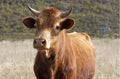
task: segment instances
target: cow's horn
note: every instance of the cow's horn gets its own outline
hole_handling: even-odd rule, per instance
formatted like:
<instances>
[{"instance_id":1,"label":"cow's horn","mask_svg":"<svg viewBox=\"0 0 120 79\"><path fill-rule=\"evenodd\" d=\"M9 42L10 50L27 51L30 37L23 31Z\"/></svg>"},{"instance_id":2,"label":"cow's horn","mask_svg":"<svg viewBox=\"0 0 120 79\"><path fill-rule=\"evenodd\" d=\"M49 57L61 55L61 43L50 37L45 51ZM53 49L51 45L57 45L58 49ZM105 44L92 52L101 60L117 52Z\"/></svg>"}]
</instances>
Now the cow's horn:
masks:
<instances>
[{"instance_id":1,"label":"cow's horn","mask_svg":"<svg viewBox=\"0 0 120 79\"><path fill-rule=\"evenodd\" d=\"M38 11L32 8L28 5L27 4L28 9L35 15L38 16L40 13L40 11Z\"/></svg>"},{"instance_id":2,"label":"cow's horn","mask_svg":"<svg viewBox=\"0 0 120 79\"><path fill-rule=\"evenodd\" d=\"M70 11L62 12L60 15L61 18L67 17L71 12L72 10L72 7L68 10Z\"/></svg>"}]
</instances>

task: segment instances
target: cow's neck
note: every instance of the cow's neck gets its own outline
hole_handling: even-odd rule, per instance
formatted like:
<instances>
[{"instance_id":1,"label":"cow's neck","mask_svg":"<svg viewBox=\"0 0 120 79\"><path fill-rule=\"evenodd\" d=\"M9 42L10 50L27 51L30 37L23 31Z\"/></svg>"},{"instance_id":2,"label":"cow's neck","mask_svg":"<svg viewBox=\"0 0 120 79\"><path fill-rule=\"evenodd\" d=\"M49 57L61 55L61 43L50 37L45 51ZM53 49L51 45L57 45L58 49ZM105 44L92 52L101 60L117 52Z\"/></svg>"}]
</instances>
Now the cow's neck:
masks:
<instances>
[{"instance_id":1,"label":"cow's neck","mask_svg":"<svg viewBox=\"0 0 120 79\"><path fill-rule=\"evenodd\" d=\"M50 68L51 66L51 69L54 69L55 61L55 52L53 51L49 51L49 52L47 51L49 53L50 53L48 57L47 55L46 57L46 51L42 51L38 51L38 53L41 53L39 54L43 56L43 60L46 62L43 62L49 65Z\"/></svg>"},{"instance_id":2,"label":"cow's neck","mask_svg":"<svg viewBox=\"0 0 120 79\"><path fill-rule=\"evenodd\" d=\"M51 68L54 68L55 58L55 52L52 50L47 50L43 51L38 51L44 54L44 58L45 58L47 65L48 63Z\"/></svg>"},{"instance_id":3,"label":"cow's neck","mask_svg":"<svg viewBox=\"0 0 120 79\"><path fill-rule=\"evenodd\" d=\"M49 63L51 67L51 69L53 69L54 71L55 65L55 54L53 52L48 59Z\"/></svg>"},{"instance_id":4,"label":"cow's neck","mask_svg":"<svg viewBox=\"0 0 120 79\"><path fill-rule=\"evenodd\" d=\"M76 64L76 59L75 54L73 48L71 44L72 40L71 42L70 38L66 32L66 30L63 30L60 34L58 38L57 45L56 43L55 56L56 54L55 59L55 65L60 64L60 65L64 71L65 69L66 71L67 72L70 70L74 70L72 69L76 68L75 62ZM65 68L67 67L67 71Z\"/></svg>"}]
</instances>

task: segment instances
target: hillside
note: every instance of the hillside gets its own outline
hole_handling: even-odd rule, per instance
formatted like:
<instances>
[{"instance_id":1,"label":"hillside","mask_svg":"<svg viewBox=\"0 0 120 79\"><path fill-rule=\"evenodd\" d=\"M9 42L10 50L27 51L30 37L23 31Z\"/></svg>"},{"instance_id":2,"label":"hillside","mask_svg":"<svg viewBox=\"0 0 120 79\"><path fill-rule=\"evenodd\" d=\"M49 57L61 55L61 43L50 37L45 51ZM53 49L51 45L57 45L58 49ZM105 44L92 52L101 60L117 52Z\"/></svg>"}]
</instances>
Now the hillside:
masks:
<instances>
[{"instance_id":1,"label":"hillside","mask_svg":"<svg viewBox=\"0 0 120 79\"><path fill-rule=\"evenodd\" d=\"M1 36L3 36L7 35L10 37L12 37L12 33L14 35L21 34L26 36L23 37L30 37L34 34L31 33L35 30L30 30L23 26L22 21L22 19L26 17L27 16L32 16L34 17L27 8L26 5L26 3L28 3L34 8L38 10L42 9L44 7L49 6L53 6L58 8L61 10L68 10L72 5L73 9L72 14L68 17L73 18L74 18L76 22L75 26L72 30L78 31L81 32L86 32L92 36L99 37L119 37L119 29L120 31L119 24L119 0L64 0L28 0L0 0L0 32ZM2 37L0 38L5 38L3 37Z\"/></svg>"}]
</instances>

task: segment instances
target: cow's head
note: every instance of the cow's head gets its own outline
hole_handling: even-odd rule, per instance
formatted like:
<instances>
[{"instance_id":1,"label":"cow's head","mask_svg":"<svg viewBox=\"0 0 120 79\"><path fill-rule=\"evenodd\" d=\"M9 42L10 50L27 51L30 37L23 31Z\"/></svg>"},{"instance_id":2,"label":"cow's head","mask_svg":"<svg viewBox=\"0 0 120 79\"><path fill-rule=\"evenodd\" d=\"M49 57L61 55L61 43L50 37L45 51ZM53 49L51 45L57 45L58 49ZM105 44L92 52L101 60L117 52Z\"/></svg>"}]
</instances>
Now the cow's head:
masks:
<instances>
[{"instance_id":1,"label":"cow's head","mask_svg":"<svg viewBox=\"0 0 120 79\"><path fill-rule=\"evenodd\" d=\"M38 17L36 19L29 17L24 19L23 22L26 27L33 29L33 28L36 29L35 37L34 40L33 44L34 48L35 48L40 51L48 50L52 49L54 45L57 40L57 37L62 30L65 29L69 29L73 26L74 22L74 20L69 18L65 18L70 14L71 10L70 8L70 10L65 12L61 12L61 11L53 7L48 7L43 9L41 12L34 9L29 6L28 5L29 10L35 15Z\"/></svg>"}]
</instances>

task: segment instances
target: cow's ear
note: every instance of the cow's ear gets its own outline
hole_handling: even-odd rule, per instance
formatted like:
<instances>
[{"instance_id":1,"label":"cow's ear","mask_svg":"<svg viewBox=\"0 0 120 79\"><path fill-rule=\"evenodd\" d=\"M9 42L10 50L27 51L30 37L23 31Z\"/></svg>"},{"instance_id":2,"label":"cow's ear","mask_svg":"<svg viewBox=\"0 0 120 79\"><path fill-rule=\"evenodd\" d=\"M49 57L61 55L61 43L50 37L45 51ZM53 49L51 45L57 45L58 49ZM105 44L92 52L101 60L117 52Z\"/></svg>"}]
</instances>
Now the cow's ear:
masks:
<instances>
[{"instance_id":1,"label":"cow's ear","mask_svg":"<svg viewBox=\"0 0 120 79\"><path fill-rule=\"evenodd\" d=\"M36 20L30 17L23 19L23 23L26 27L31 28L35 28L35 25L34 25L36 21Z\"/></svg>"},{"instance_id":2,"label":"cow's ear","mask_svg":"<svg viewBox=\"0 0 120 79\"><path fill-rule=\"evenodd\" d=\"M74 24L74 20L72 19L68 19L70 18L66 19L61 23L62 30L63 29L71 29L72 28Z\"/></svg>"}]
</instances>

